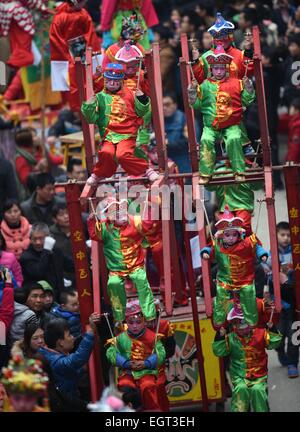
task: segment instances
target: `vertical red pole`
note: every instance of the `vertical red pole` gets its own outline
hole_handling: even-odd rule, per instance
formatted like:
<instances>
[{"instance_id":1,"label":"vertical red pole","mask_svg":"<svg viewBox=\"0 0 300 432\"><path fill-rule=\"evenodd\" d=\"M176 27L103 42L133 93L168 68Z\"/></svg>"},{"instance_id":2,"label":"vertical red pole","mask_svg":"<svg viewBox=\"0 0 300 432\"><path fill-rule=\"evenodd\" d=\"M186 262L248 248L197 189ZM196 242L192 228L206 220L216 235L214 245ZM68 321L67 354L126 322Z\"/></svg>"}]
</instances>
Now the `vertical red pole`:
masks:
<instances>
[{"instance_id":1,"label":"vertical red pole","mask_svg":"<svg viewBox=\"0 0 300 432\"><path fill-rule=\"evenodd\" d=\"M198 198L198 194L200 190L197 154L197 143L195 129L194 112L190 107L188 102L187 89L190 82L190 78L188 62L188 42L186 34L182 34L181 39L182 53L185 58L180 58L180 69L184 107L187 123L190 155L193 174L192 186L193 192L193 198L195 198L197 215L197 221L200 245L206 246L206 240L203 208L197 206ZM190 287L191 300L197 352L199 376L202 398L203 411L208 412L208 399L204 365L204 359L201 340L197 300L196 289L195 283L192 283ZM206 313L209 318L212 314L211 296L210 285L210 268L208 263L202 263L202 271L204 292L206 309Z\"/></svg>"},{"instance_id":2,"label":"vertical red pole","mask_svg":"<svg viewBox=\"0 0 300 432\"><path fill-rule=\"evenodd\" d=\"M295 292L297 320L300 320L300 192L300 184L299 177L300 173L299 168L288 164L283 170L284 172L286 189L288 210L290 227L294 274L295 280L295 284L294 288Z\"/></svg>"},{"instance_id":3,"label":"vertical red pole","mask_svg":"<svg viewBox=\"0 0 300 432\"><path fill-rule=\"evenodd\" d=\"M194 113L189 105L187 91L188 86L190 82L190 72L188 62L189 61L188 54L188 43L186 34L182 34L181 39L182 52L185 58L180 58L180 70L185 114L186 114L187 125L189 141L189 145L193 177L193 196L196 206L197 223L199 236L200 248L204 247L207 243L205 227L204 207L204 199L201 204L201 198L204 198L204 186L199 187L199 174L197 152L197 143L195 129ZM202 276L206 313L208 317L212 317L211 280L209 261L202 260Z\"/></svg>"},{"instance_id":4,"label":"vertical red pole","mask_svg":"<svg viewBox=\"0 0 300 432\"><path fill-rule=\"evenodd\" d=\"M151 94L152 119L158 150L158 161L160 173L164 173L164 178L159 183L160 185L165 183L168 175L168 163L166 147L162 98L162 86L160 64L159 47L159 43L154 43L152 51L148 51L145 56L145 62L151 85L150 89ZM163 252L164 275L165 285L165 305L167 315L171 316L173 311L172 300L171 258L171 242L170 221L165 218L164 215L169 214L170 210L167 200L163 199L162 202L162 230Z\"/></svg>"},{"instance_id":5,"label":"vertical red pole","mask_svg":"<svg viewBox=\"0 0 300 432\"><path fill-rule=\"evenodd\" d=\"M92 171L93 165L93 158L95 150L94 125L88 125L80 110L80 116L82 124L83 133L86 156L86 164L89 175ZM85 65L82 64L80 58L75 58L76 81L78 86L79 94L80 104L88 98L86 93L87 87L89 90L89 97L93 96L90 91L91 90L90 86L86 86L85 79ZM87 72L91 72L89 68Z\"/></svg>"},{"instance_id":6,"label":"vertical red pole","mask_svg":"<svg viewBox=\"0 0 300 432\"><path fill-rule=\"evenodd\" d=\"M79 199L80 195L80 188L78 184L70 183L65 186L66 198L70 221L72 253L74 258L76 284L78 293L80 308L80 312L82 327L85 328L88 323L89 317L94 310L93 297L89 269L89 265L87 255L87 249L84 236L84 229L81 217L81 211ZM102 367L101 364L98 338L96 336L96 342L91 358L90 356L89 367L91 389L92 401L98 400L103 389Z\"/></svg>"},{"instance_id":7,"label":"vertical red pole","mask_svg":"<svg viewBox=\"0 0 300 432\"><path fill-rule=\"evenodd\" d=\"M270 246L272 258L272 263L273 279L276 311L281 311L281 298L279 272L279 262L277 238L276 227L276 221L274 193L272 178L272 166L270 144L265 96L263 72L261 58L261 52L259 32L258 26L254 26L253 29L254 55L254 69L256 89L256 93L258 106L260 129L263 152L263 157L265 181L265 188L268 219L270 238Z\"/></svg>"}]
</instances>

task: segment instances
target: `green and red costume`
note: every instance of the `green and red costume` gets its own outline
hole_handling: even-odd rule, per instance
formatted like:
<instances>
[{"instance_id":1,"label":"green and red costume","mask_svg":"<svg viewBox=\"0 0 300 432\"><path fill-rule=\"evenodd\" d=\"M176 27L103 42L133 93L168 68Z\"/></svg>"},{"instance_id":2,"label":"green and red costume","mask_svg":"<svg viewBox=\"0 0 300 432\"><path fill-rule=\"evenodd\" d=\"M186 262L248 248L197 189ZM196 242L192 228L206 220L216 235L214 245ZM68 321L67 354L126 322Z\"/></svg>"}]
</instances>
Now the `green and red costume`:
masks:
<instances>
[{"instance_id":1,"label":"green and red costume","mask_svg":"<svg viewBox=\"0 0 300 432\"><path fill-rule=\"evenodd\" d=\"M225 247L222 240L218 242L214 241L212 248L206 247L201 250L201 254L208 253L211 259L215 259L218 265L217 280L217 295L214 301L213 322L216 328L221 327L225 323L227 315L230 309L230 302L231 292L238 292L243 313L246 322L251 326L255 326L258 321L258 315L256 301L255 282L255 269L254 264L256 256L259 260L264 256L268 256L268 252L262 248L254 234L251 236L239 241L232 246Z\"/></svg>"},{"instance_id":2,"label":"green and red costume","mask_svg":"<svg viewBox=\"0 0 300 432\"><path fill-rule=\"evenodd\" d=\"M251 77L254 73L254 63L250 58L246 57L244 51L240 50L236 48L231 45L229 48L225 49L226 54L230 55L233 59L230 65L229 70L229 77L241 79L245 76L246 70L247 70L246 76ZM214 52L210 50L204 53L199 59L192 67L194 75L198 83L201 84L204 80L208 78L210 74L210 68L206 58ZM248 64L246 67L246 62Z\"/></svg>"},{"instance_id":3,"label":"green and red costume","mask_svg":"<svg viewBox=\"0 0 300 432\"><path fill-rule=\"evenodd\" d=\"M215 355L219 357L225 357L230 356L230 375L233 386L231 405L232 412L248 412L250 403L254 412L265 412L269 411L268 402L267 388L268 366L267 368L268 358L266 349L270 350L278 347L282 338L274 326L270 331L263 328L256 328L252 330L249 335L241 337L234 331L224 336L222 336L217 332L212 348Z\"/></svg>"},{"instance_id":4,"label":"green and red costume","mask_svg":"<svg viewBox=\"0 0 300 432\"><path fill-rule=\"evenodd\" d=\"M144 145L148 145L150 140L150 136L149 125L151 121L151 109L148 109L143 119L143 123L138 130L136 141L137 146ZM140 70L140 76L139 87L145 95L150 96L150 87L148 79L145 76L145 72L142 70ZM103 75L96 75L96 73L93 77L93 82L94 92L98 93L104 90L104 79ZM124 86L134 92L137 90L138 77L136 75L132 77L125 77L124 82Z\"/></svg>"},{"instance_id":5,"label":"green and red costume","mask_svg":"<svg viewBox=\"0 0 300 432\"><path fill-rule=\"evenodd\" d=\"M105 90L97 94L93 102L84 102L82 105L82 112L88 123L95 124L98 126L103 145L101 149L98 153L98 162L94 165L93 173L98 177L111 177L116 171L118 164L130 175L140 176L144 174L148 167L148 163L146 158L136 156L136 140L139 128L143 123L143 117L150 112L150 102L147 96L135 97L134 92L125 86L116 93L111 93Z\"/></svg>"},{"instance_id":6,"label":"green and red costume","mask_svg":"<svg viewBox=\"0 0 300 432\"><path fill-rule=\"evenodd\" d=\"M233 184L209 185L205 187L210 191L216 192L216 195L219 212L219 218L222 218L225 207L226 205L235 217L239 217L244 220L243 226L246 231L246 235L249 236L252 234L251 217L254 210L254 201L255 197L254 192L262 188L262 183L245 183ZM215 169L216 172L229 171L229 167L223 165Z\"/></svg>"},{"instance_id":7,"label":"green and red costume","mask_svg":"<svg viewBox=\"0 0 300 432\"><path fill-rule=\"evenodd\" d=\"M127 224L118 226L113 223L107 222L98 222L93 218L89 218L88 223L89 236L93 240L103 242L106 264L109 271L109 277L107 287L112 306L113 314L115 321L122 321L125 319L126 301L126 293L124 285L125 278L130 278L136 287L140 304L143 314L148 321L155 319L156 313L153 296L146 274L144 266L144 253L142 244L144 237L136 227L133 219L129 218Z\"/></svg>"},{"instance_id":8,"label":"green and red costume","mask_svg":"<svg viewBox=\"0 0 300 432\"><path fill-rule=\"evenodd\" d=\"M216 21L214 25L207 30L212 36L214 41L214 45L221 44L224 46L224 42L230 41L230 45L226 48L224 48L226 54L233 58L229 67L229 77L241 79L245 76L251 77L254 73L254 64L252 59L253 53L252 49L243 51L233 46L233 42L234 38L233 33L234 25L231 23L224 20L220 13L217 13ZM210 50L205 52L192 67L194 75L198 83L201 84L206 78L210 77L210 71L207 57L211 55L214 51ZM243 121L241 124L241 140L243 146L250 143Z\"/></svg>"},{"instance_id":9,"label":"green and red costume","mask_svg":"<svg viewBox=\"0 0 300 432\"><path fill-rule=\"evenodd\" d=\"M106 355L109 361L114 365L119 367L118 388L127 387L140 388L144 410L162 410L160 403L158 392L159 388L157 384L158 369L164 364L166 355L164 347L161 341L155 337L155 333L146 327L141 335L135 336L130 334L127 330L116 337L107 341L110 346L107 350ZM144 369L137 371L131 370L129 361L144 361L147 365Z\"/></svg>"},{"instance_id":10,"label":"green and red costume","mask_svg":"<svg viewBox=\"0 0 300 432\"><path fill-rule=\"evenodd\" d=\"M198 96L195 103L193 104L193 108L202 112L204 126L200 144L200 158L199 169L201 177L210 177L213 173L216 155L215 148L216 141L223 138L225 143L227 153L234 173L242 174L245 170L245 163L241 139L242 134L240 125L242 120L243 110L243 106L248 106L255 100L255 92L249 93L244 89L243 82L236 78L225 78L219 81L212 78L206 79L198 88Z\"/></svg>"}]
</instances>

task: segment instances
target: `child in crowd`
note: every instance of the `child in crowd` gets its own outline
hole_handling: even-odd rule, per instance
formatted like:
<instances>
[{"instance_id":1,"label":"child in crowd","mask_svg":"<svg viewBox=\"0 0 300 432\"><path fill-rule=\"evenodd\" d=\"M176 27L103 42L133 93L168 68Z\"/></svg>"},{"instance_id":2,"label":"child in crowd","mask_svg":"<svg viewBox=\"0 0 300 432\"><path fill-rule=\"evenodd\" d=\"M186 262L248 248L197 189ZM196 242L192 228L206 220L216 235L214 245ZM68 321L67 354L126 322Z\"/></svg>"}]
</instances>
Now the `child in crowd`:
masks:
<instances>
[{"instance_id":1,"label":"child in crowd","mask_svg":"<svg viewBox=\"0 0 300 432\"><path fill-rule=\"evenodd\" d=\"M61 318L66 320L68 324L70 331L71 335L76 338L81 336L82 330L81 326L79 308L78 293L74 290L67 291L62 291L60 295L60 305L54 306L51 310L51 314L58 318Z\"/></svg>"},{"instance_id":2,"label":"child in crowd","mask_svg":"<svg viewBox=\"0 0 300 432\"><path fill-rule=\"evenodd\" d=\"M299 358L299 346L294 345L292 342L292 336L293 334L292 325L295 320L294 273L292 259L292 251L289 222L279 222L277 225L277 236L279 252L280 270L281 295L282 299L282 309L280 315L280 319L278 327L283 336L281 343L277 349L278 355L278 359L282 366L288 366L288 378L295 378L299 376L298 366ZM272 257L270 256L265 267L268 273L271 294L273 289L272 276ZM285 349L285 342L287 338L287 349Z\"/></svg>"}]
</instances>

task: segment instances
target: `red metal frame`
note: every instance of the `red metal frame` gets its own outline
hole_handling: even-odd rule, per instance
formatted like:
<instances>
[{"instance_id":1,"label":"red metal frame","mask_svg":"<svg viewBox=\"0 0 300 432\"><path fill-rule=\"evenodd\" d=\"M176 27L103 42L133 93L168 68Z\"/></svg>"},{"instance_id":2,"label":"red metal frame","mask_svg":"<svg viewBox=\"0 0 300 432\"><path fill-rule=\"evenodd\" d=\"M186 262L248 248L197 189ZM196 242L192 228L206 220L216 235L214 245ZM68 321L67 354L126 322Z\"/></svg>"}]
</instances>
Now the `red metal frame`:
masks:
<instances>
[{"instance_id":1,"label":"red metal frame","mask_svg":"<svg viewBox=\"0 0 300 432\"><path fill-rule=\"evenodd\" d=\"M272 268L276 311L280 313L281 307L281 298L279 272L279 261L276 228L276 221L274 192L272 178L272 165L271 156L270 141L267 118L267 114L264 87L264 81L261 57L261 50L258 26L253 26L254 58L254 70L259 117L261 137L263 152L264 173L265 179L265 189L270 239L270 246L272 258Z\"/></svg>"},{"instance_id":2,"label":"red metal frame","mask_svg":"<svg viewBox=\"0 0 300 432\"><path fill-rule=\"evenodd\" d=\"M93 296L91 290L91 284L88 259L87 256L87 249L84 236L84 229L81 214L81 210L79 201L80 193L80 188L78 184L70 183L65 186L66 198L70 221L71 233L72 254L74 258L76 284L80 307L80 314L82 327L86 329L89 317L94 310L94 306ZM98 400L104 387L102 375L102 370L99 347L99 341L97 335L93 352L89 361L89 369L92 401ZM95 307L96 312L98 307Z\"/></svg>"},{"instance_id":3,"label":"red metal frame","mask_svg":"<svg viewBox=\"0 0 300 432\"><path fill-rule=\"evenodd\" d=\"M153 126L155 133L158 151L158 158L159 170L161 174L160 179L151 187L159 186L166 184L168 172L169 171L166 147L163 110L162 99L162 85L160 64L159 47L159 43L153 43L151 51L146 52L145 57L145 63L149 77L151 96L152 118ZM172 279L170 270L172 257L171 250L171 238L170 221L162 217L162 231L164 270L165 292L165 306L167 315L172 315L173 308L172 303ZM162 200L162 216L165 212L169 212L168 203Z\"/></svg>"},{"instance_id":4,"label":"red metal frame","mask_svg":"<svg viewBox=\"0 0 300 432\"><path fill-rule=\"evenodd\" d=\"M82 127L83 131L84 141L86 156L86 164L88 172L91 173L93 166L93 161L95 150L95 128L93 124L89 125L85 120L85 119L80 111L80 116L82 123ZM85 78L88 75L87 72L91 73L90 72L90 67L86 72L86 68L84 64L82 64L80 58L75 58L75 63L76 79L78 87L80 103L81 103L89 98L93 95L90 85L86 85ZM87 60L90 56L89 52L87 49ZM90 63L91 65L91 58Z\"/></svg>"},{"instance_id":5,"label":"red metal frame","mask_svg":"<svg viewBox=\"0 0 300 432\"><path fill-rule=\"evenodd\" d=\"M188 42L186 34L181 34L181 40L182 52L185 58L180 57L180 70L185 114L186 114L190 154L193 176L192 184L193 186L193 196L196 206L197 223L199 236L200 248L205 247L207 243L205 225L204 208L203 210L204 200L202 201L203 205L201 203L201 198L204 197L204 187L199 187L199 173L197 153L197 143L195 129L194 113L189 105L187 91L188 86L191 80L190 77L190 73L188 53ZM212 317L211 279L210 266L208 261L202 260L202 273L203 287L206 311L208 317Z\"/></svg>"},{"instance_id":6,"label":"red metal frame","mask_svg":"<svg viewBox=\"0 0 300 432\"><path fill-rule=\"evenodd\" d=\"M295 282L294 291L295 289L296 307L297 319L300 320L300 192L300 172L299 168L292 165L287 165L283 170L285 178L286 192L290 227L293 263Z\"/></svg>"}]
</instances>

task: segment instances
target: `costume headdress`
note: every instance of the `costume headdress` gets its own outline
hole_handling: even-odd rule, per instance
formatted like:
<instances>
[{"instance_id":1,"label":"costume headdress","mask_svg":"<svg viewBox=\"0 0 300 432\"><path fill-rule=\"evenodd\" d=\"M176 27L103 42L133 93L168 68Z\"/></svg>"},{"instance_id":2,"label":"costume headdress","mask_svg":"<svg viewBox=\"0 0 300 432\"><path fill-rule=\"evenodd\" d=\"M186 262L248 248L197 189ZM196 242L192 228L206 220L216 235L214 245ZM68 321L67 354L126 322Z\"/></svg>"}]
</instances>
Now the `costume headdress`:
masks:
<instances>
[{"instance_id":1,"label":"costume headdress","mask_svg":"<svg viewBox=\"0 0 300 432\"><path fill-rule=\"evenodd\" d=\"M132 43L129 40L125 41L124 46L120 49L118 51L115 56L115 60L122 63L126 63L126 64L134 61L138 61L142 59L143 55L140 49L136 46L131 44Z\"/></svg>"},{"instance_id":2,"label":"costume headdress","mask_svg":"<svg viewBox=\"0 0 300 432\"><path fill-rule=\"evenodd\" d=\"M128 17L123 17L121 35L121 39L126 40L130 39L131 40L135 42L142 38L145 32L142 21L142 17L136 14L133 14Z\"/></svg>"},{"instance_id":3,"label":"costume headdress","mask_svg":"<svg viewBox=\"0 0 300 432\"><path fill-rule=\"evenodd\" d=\"M222 40L230 39L231 41L233 38L233 32L235 27L233 23L230 22L225 20L222 15L218 11L214 25L210 27L207 31L210 33L213 38L213 39Z\"/></svg>"},{"instance_id":4,"label":"costume headdress","mask_svg":"<svg viewBox=\"0 0 300 432\"><path fill-rule=\"evenodd\" d=\"M128 302L126 306L126 310L125 313L126 319L127 319L132 316L137 316L142 314L141 308L140 304L138 300L133 300L129 302Z\"/></svg>"},{"instance_id":5,"label":"costume headdress","mask_svg":"<svg viewBox=\"0 0 300 432\"><path fill-rule=\"evenodd\" d=\"M244 222L243 219L234 216L230 211L228 207L228 205L226 205L224 209L224 212L222 218L215 225L218 230L217 231L214 238L218 239L223 238L224 232L227 230L237 230L242 236L245 232L245 229L243 227Z\"/></svg>"},{"instance_id":6,"label":"costume headdress","mask_svg":"<svg viewBox=\"0 0 300 432\"><path fill-rule=\"evenodd\" d=\"M213 54L208 55L206 58L207 61L210 66L215 65L230 65L230 64L233 59L233 57L226 53L222 45L218 45L214 50Z\"/></svg>"},{"instance_id":7,"label":"costume headdress","mask_svg":"<svg viewBox=\"0 0 300 432\"><path fill-rule=\"evenodd\" d=\"M123 65L115 63L108 63L104 70L103 76L106 78L116 80L123 80L125 76L125 73Z\"/></svg>"}]
</instances>

